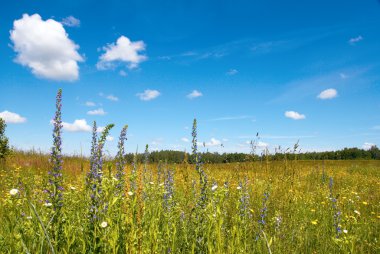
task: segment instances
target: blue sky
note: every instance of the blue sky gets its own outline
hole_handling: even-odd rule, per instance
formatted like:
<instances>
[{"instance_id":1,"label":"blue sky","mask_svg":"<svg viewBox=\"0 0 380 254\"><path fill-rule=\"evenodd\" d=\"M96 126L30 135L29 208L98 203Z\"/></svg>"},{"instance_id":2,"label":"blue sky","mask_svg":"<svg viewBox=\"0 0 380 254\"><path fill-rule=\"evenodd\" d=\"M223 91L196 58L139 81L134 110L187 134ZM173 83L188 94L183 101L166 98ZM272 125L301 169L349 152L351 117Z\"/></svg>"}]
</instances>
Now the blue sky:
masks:
<instances>
[{"instance_id":1,"label":"blue sky","mask_svg":"<svg viewBox=\"0 0 380 254\"><path fill-rule=\"evenodd\" d=\"M129 125L127 151L142 150L146 143L153 150L159 149L190 150L192 118L198 118L199 141L205 142L208 151L231 152L249 152L249 142L259 131L261 148L290 147L299 139L302 151L334 150L346 147L368 147L372 144L380 145L380 1L374 1L141 1L23 1L5 1L1 7L0 32L0 114L8 123L7 133L13 146L23 149L37 148L47 152L52 144L50 122L54 114L55 95L59 88L63 88L64 153L88 153L91 134L88 130L95 119L100 127L113 122L116 126L111 132L107 148L111 155L115 154L118 134L125 123Z\"/></svg>"}]
</instances>

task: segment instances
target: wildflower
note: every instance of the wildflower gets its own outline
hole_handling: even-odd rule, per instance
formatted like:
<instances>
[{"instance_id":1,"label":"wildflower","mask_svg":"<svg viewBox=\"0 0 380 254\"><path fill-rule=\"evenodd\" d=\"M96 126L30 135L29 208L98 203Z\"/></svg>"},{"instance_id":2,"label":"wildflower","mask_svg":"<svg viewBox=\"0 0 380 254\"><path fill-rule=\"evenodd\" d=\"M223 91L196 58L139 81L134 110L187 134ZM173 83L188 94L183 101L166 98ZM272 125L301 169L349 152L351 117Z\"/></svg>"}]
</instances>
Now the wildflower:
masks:
<instances>
[{"instance_id":1,"label":"wildflower","mask_svg":"<svg viewBox=\"0 0 380 254\"><path fill-rule=\"evenodd\" d=\"M355 213L360 216L360 212L356 210L354 210L354 214Z\"/></svg>"},{"instance_id":2,"label":"wildflower","mask_svg":"<svg viewBox=\"0 0 380 254\"><path fill-rule=\"evenodd\" d=\"M154 185L154 182L149 182L150 185Z\"/></svg>"},{"instance_id":3,"label":"wildflower","mask_svg":"<svg viewBox=\"0 0 380 254\"><path fill-rule=\"evenodd\" d=\"M133 192L129 191L126 193L130 196L134 195L133 194Z\"/></svg>"},{"instance_id":4,"label":"wildflower","mask_svg":"<svg viewBox=\"0 0 380 254\"><path fill-rule=\"evenodd\" d=\"M346 235L348 232L348 230L344 229L343 231Z\"/></svg>"},{"instance_id":5,"label":"wildflower","mask_svg":"<svg viewBox=\"0 0 380 254\"><path fill-rule=\"evenodd\" d=\"M77 189L73 186L71 186L70 188L71 190L75 190Z\"/></svg>"},{"instance_id":6,"label":"wildflower","mask_svg":"<svg viewBox=\"0 0 380 254\"><path fill-rule=\"evenodd\" d=\"M19 190L17 189L11 189L10 191L10 195L14 196L18 194L19 192Z\"/></svg>"},{"instance_id":7,"label":"wildflower","mask_svg":"<svg viewBox=\"0 0 380 254\"><path fill-rule=\"evenodd\" d=\"M214 191L216 190L218 186L216 184L212 186L211 190Z\"/></svg>"},{"instance_id":8,"label":"wildflower","mask_svg":"<svg viewBox=\"0 0 380 254\"><path fill-rule=\"evenodd\" d=\"M315 209L311 209L311 212L315 212L316 210Z\"/></svg>"},{"instance_id":9,"label":"wildflower","mask_svg":"<svg viewBox=\"0 0 380 254\"><path fill-rule=\"evenodd\" d=\"M362 202L364 205L368 205L368 203L364 201Z\"/></svg>"},{"instance_id":10,"label":"wildflower","mask_svg":"<svg viewBox=\"0 0 380 254\"><path fill-rule=\"evenodd\" d=\"M106 228L108 225L109 224L105 221L104 221L99 225L103 228Z\"/></svg>"},{"instance_id":11,"label":"wildflower","mask_svg":"<svg viewBox=\"0 0 380 254\"><path fill-rule=\"evenodd\" d=\"M317 225L318 224L318 220L314 220L310 222L314 225Z\"/></svg>"},{"instance_id":12,"label":"wildflower","mask_svg":"<svg viewBox=\"0 0 380 254\"><path fill-rule=\"evenodd\" d=\"M237 190L241 190L242 188L243 187L239 186L238 185Z\"/></svg>"},{"instance_id":13,"label":"wildflower","mask_svg":"<svg viewBox=\"0 0 380 254\"><path fill-rule=\"evenodd\" d=\"M126 134L127 136L127 131L128 125L125 125L122 130L120 134L118 145L118 152L116 156L116 162L117 160L116 166L117 174L116 172L116 177L114 179L119 182L118 183L116 191L116 195L120 195L120 194L124 195L125 183L125 174L124 169L126 162L125 160L124 143L127 139Z\"/></svg>"},{"instance_id":14,"label":"wildflower","mask_svg":"<svg viewBox=\"0 0 380 254\"><path fill-rule=\"evenodd\" d=\"M52 203L48 202L49 203L44 203L44 206L49 207L53 206L52 205Z\"/></svg>"},{"instance_id":15,"label":"wildflower","mask_svg":"<svg viewBox=\"0 0 380 254\"><path fill-rule=\"evenodd\" d=\"M33 218L31 216L27 216L26 219L31 220Z\"/></svg>"}]
</instances>

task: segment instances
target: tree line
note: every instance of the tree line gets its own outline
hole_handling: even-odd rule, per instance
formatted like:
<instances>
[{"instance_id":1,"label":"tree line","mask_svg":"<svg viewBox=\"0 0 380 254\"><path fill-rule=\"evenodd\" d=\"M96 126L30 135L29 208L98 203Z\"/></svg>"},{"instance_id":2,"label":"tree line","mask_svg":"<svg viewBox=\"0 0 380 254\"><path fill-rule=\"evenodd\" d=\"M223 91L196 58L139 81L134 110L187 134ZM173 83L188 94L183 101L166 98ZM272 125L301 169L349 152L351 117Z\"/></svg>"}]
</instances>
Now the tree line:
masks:
<instances>
[{"instance_id":1,"label":"tree line","mask_svg":"<svg viewBox=\"0 0 380 254\"><path fill-rule=\"evenodd\" d=\"M255 154L237 153L216 153L206 152L200 153L201 161L204 163L222 163L245 162L265 160L279 161L282 160L327 160L380 160L380 149L374 145L371 149L367 150L356 148L345 148L341 150L334 151L293 153L277 152L272 154L266 153L259 155ZM189 153L185 152L169 150L164 150L160 151L153 151L148 154L142 153L136 155L136 160L141 163L144 162L145 157L147 156L149 162L152 163L164 162L165 161L169 163L192 163L192 158ZM135 154L133 153L129 153L125 155L128 162L133 162Z\"/></svg>"}]
</instances>

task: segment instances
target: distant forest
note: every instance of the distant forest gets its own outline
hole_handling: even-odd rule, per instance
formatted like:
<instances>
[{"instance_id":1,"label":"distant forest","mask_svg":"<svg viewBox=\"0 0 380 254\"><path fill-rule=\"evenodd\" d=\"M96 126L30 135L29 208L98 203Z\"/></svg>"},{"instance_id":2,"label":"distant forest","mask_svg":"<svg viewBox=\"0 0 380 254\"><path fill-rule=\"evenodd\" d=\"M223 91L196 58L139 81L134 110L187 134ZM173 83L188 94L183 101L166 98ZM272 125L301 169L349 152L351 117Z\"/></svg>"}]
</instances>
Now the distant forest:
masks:
<instances>
[{"instance_id":1,"label":"distant forest","mask_svg":"<svg viewBox=\"0 0 380 254\"><path fill-rule=\"evenodd\" d=\"M336 151L315 152L293 153L280 153L256 155L243 153L222 153L224 154L207 152L200 153L202 163L227 163L238 162L257 161L267 159L274 161L285 160L283 159L294 160L294 159L301 160L373 160L380 160L380 149L374 146L371 149L367 150L356 148L346 148ZM147 154L149 162L155 163L161 161L166 161L169 163L182 163L186 161L192 163L190 154L185 152L168 150L164 150L160 151L154 151ZM137 154L137 158L138 162L143 162L146 154ZM127 162L132 162L134 155L133 153L126 154Z\"/></svg>"}]
</instances>

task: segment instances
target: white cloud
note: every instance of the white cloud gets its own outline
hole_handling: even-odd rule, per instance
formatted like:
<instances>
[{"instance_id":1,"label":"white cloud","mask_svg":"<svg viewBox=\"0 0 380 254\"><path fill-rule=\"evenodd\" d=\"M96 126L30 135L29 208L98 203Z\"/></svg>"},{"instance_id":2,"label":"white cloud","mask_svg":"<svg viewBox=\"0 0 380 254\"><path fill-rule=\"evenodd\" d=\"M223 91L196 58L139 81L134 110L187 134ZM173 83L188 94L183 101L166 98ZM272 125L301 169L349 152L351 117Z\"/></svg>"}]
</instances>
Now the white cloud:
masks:
<instances>
[{"instance_id":1,"label":"white cloud","mask_svg":"<svg viewBox=\"0 0 380 254\"><path fill-rule=\"evenodd\" d=\"M88 115L104 115L107 113L102 109L104 108L101 108L93 110L87 112Z\"/></svg>"},{"instance_id":2,"label":"white cloud","mask_svg":"<svg viewBox=\"0 0 380 254\"><path fill-rule=\"evenodd\" d=\"M362 145L362 149L367 150L372 149L370 148L376 145L374 143L370 143L366 142Z\"/></svg>"},{"instance_id":3,"label":"white cloud","mask_svg":"<svg viewBox=\"0 0 380 254\"><path fill-rule=\"evenodd\" d=\"M339 75L341 78L342 79L347 79L348 78L347 74L343 73L339 73Z\"/></svg>"},{"instance_id":4,"label":"white cloud","mask_svg":"<svg viewBox=\"0 0 380 254\"><path fill-rule=\"evenodd\" d=\"M96 105L94 102L88 101L85 103L86 106L91 107L97 106Z\"/></svg>"},{"instance_id":5,"label":"white cloud","mask_svg":"<svg viewBox=\"0 0 380 254\"><path fill-rule=\"evenodd\" d=\"M270 144L260 141L256 142L253 144L258 148L263 149L268 147L269 145ZM252 140L251 142L251 140L247 140L245 143L251 147Z\"/></svg>"},{"instance_id":6,"label":"white cloud","mask_svg":"<svg viewBox=\"0 0 380 254\"><path fill-rule=\"evenodd\" d=\"M200 92L196 90L194 90L189 94L186 96L190 99L192 99L203 96L204 95Z\"/></svg>"},{"instance_id":7,"label":"white cloud","mask_svg":"<svg viewBox=\"0 0 380 254\"><path fill-rule=\"evenodd\" d=\"M238 70L234 69L230 69L226 74L231 76L234 75L238 73Z\"/></svg>"},{"instance_id":8,"label":"white cloud","mask_svg":"<svg viewBox=\"0 0 380 254\"><path fill-rule=\"evenodd\" d=\"M299 113L294 111L286 111L285 114L286 117L289 118L296 120L299 120L307 118L305 116L305 115Z\"/></svg>"},{"instance_id":9,"label":"white cloud","mask_svg":"<svg viewBox=\"0 0 380 254\"><path fill-rule=\"evenodd\" d=\"M190 142L188 138L184 137L180 139L182 140L180 141L186 142Z\"/></svg>"},{"instance_id":10,"label":"white cloud","mask_svg":"<svg viewBox=\"0 0 380 254\"><path fill-rule=\"evenodd\" d=\"M113 95L110 95L106 96L106 99L113 101L118 101L119 99L119 98Z\"/></svg>"},{"instance_id":11,"label":"white cloud","mask_svg":"<svg viewBox=\"0 0 380 254\"><path fill-rule=\"evenodd\" d=\"M120 70L119 73L120 76L126 77L127 75L127 74L124 70Z\"/></svg>"},{"instance_id":12,"label":"white cloud","mask_svg":"<svg viewBox=\"0 0 380 254\"><path fill-rule=\"evenodd\" d=\"M13 30L10 31L10 38L13 43L13 49L17 54L15 61L21 65L29 67L34 75L38 77L54 80L71 81L77 80L79 76L79 71L78 62L83 60L82 56L77 51L79 46L69 39L67 34L62 24L52 19L42 20L40 15L36 14L31 16L24 14L22 18L14 21Z\"/></svg>"},{"instance_id":13,"label":"white cloud","mask_svg":"<svg viewBox=\"0 0 380 254\"><path fill-rule=\"evenodd\" d=\"M2 111L4 112L0 112L0 118L1 118L7 123L22 123L26 122L27 119L26 118L19 115L19 114L7 111Z\"/></svg>"},{"instance_id":14,"label":"white cloud","mask_svg":"<svg viewBox=\"0 0 380 254\"><path fill-rule=\"evenodd\" d=\"M260 141L258 142L257 142L256 146L262 149L265 148L267 148L269 145L270 144Z\"/></svg>"},{"instance_id":15,"label":"white cloud","mask_svg":"<svg viewBox=\"0 0 380 254\"><path fill-rule=\"evenodd\" d=\"M97 132L100 133L104 131L105 127L97 127Z\"/></svg>"},{"instance_id":16,"label":"white cloud","mask_svg":"<svg viewBox=\"0 0 380 254\"><path fill-rule=\"evenodd\" d=\"M363 40L364 39L360 34L359 36L352 38L350 38L348 42L352 45L353 45Z\"/></svg>"},{"instance_id":17,"label":"white cloud","mask_svg":"<svg viewBox=\"0 0 380 254\"><path fill-rule=\"evenodd\" d=\"M146 90L142 93L135 94L141 99L139 100L147 101L152 100L158 97L159 95L160 97L160 92L156 90L152 90L148 89Z\"/></svg>"},{"instance_id":18,"label":"white cloud","mask_svg":"<svg viewBox=\"0 0 380 254\"><path fill-rule=\"evenodd\" d=\"M92 127L89 125L87 123L85 119L77 119L72 123L62 122L63 130L65 130L69 132L90 132L92 131ZM52 119L51 124L53 121Z\"/></svg>"},{"instance_id":19,"label":"white cloud","mask_svg":"<svg viewBox=\"0 0 380 254\"><path fill-rule=\"evenodd\" d=\"M80 25L80 20L72 16L68 16L68 17L62 19L61 23L66 26L71 27L79 27Z\"/></svg>"},{"instance_id":20,"label":"white cloud","mask_svg":"<svg viewBox=\"0 0 380 254\"><path fill-rule=\"evenodd\" d=\"M321 92L321 93L316 97L323 100L328 99L332 99L336 97L337 97L338 93L336 89L329 88L331 89L327 89Z\"/></svg>"},{"instance_id":21,"label":"white cloud","mask_svg":"<svg viewBox=\"0 0 380 254\"><path fill-rule=\"evenodd\" d=\"M205 143L205 145L210 147L215 146L219 146L221 145L221 141L214 138L211 138L210 141Z\"/></svg>"},{"instance_id":22,"label":"white cloud","mask_svg":"<svg viewBox=\"0 0 380 254\"><path fill-rule=\"evenodd\" d=\"M108 45L102 48L106 52L101 55L97 64L97 68L102 70L112 68L115 66L115 62L123 62L127 64L128 68L132 69L138 67L139 63L146 60L147 56L138 54L140 51L144 51L146 46L143 41L139 41L133 42L128 38L124 36L120 36L115 43L108 44Z\"/></svg>"},{"instance_id":23,"label":"white cloud","mask_svg":"<svg viewBox=\"0 0 380 254\"><path fill-rule=\"evenodd\" d=\"M108 136L107 135L106 140L111 142L112 140L113 142L114 138L113 136Z\"/></svg>"}]
</instances>

